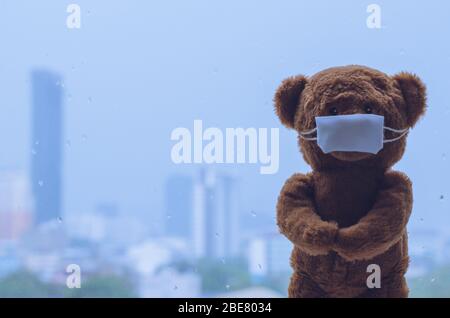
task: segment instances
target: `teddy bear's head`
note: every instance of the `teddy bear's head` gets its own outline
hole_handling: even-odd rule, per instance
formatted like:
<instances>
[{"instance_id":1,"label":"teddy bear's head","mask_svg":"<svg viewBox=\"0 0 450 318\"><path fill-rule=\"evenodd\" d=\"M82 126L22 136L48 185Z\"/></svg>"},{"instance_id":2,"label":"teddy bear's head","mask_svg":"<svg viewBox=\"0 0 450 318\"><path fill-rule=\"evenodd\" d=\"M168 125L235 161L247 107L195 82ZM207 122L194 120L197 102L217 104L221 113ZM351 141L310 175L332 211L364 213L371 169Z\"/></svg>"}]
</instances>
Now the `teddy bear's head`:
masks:
<instances>
[{"instance_id":1,"label":"teddy bear's head","mask_svg":"<svg viewBox=\"0 0 450 318\"><path fill-rule=\"evenodd\" d=\"M324 153L315 141L302 139L299 133L314 129L316 125L315 117L326 116L360 114L374 114L384 116L384 125L400 130L413 127L425 110L426 96L425 86L417 76L403 72L391 77L377 70L362 66L353 65L326 69L309 78L302 75L291 77L283 81L277 91L274 99L276 112L283 124L289 128L295 129L299 134L299 144L305 160L315 169L327 169L336 167L363 166L375 166L385 168L389 168L402 157L406 143L406 136L390 143L385 143L382 149L376 154L363 152L339 151ZM391 131L385 131L384 136L388 139L397 136Z\"/></svg>"}]
</instances>

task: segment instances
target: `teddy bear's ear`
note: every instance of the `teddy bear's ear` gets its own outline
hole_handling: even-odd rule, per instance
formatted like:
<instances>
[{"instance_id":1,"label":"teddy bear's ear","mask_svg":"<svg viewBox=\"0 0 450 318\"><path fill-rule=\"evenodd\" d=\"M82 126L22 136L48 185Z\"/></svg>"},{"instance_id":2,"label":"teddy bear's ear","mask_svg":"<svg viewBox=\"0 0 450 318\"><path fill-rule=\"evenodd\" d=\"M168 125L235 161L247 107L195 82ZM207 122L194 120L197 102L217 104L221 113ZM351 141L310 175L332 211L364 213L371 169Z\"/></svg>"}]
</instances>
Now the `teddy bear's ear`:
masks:
<instances>
[{"instance_id":1,"label":"teddy bear's ear","mask_svg":"<svg viewBox=\"0 0 450 318\"><path fill-rule=\"evenodd\" d=\"M426 88L422 81L421 81L419 77L413 74L405 72L401 72L393 77L398 84L401 91L406 104L407 110L407 120L410 127L413 127L420 117L424 114L426 107Z\"/></svg>"},{"instance_id":2,"label":"teddy bear's ear","mask_svg":"<svg viewBox=\"0 0 450 318\"><path fill-rule=\"evenodd\" d=\"M275 110L283 125L289 128L294 128L294 120L301 94L304 89L307 82L306 76L301 75L297 75L299 76L290 77L284 80L278 88L275 95L274 99L275 105Z\"/></svg>"}]
</instances>

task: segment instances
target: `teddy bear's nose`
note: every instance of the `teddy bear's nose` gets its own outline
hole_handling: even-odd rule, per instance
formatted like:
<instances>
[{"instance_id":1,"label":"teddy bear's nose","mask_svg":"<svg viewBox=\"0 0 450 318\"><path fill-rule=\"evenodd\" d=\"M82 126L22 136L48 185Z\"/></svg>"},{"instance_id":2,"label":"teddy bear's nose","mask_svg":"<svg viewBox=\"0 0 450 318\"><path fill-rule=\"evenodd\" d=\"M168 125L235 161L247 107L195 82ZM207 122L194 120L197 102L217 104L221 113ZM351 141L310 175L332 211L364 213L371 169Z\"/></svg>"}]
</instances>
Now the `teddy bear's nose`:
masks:
<instances>
[{"instance_id":1,"label":"teddy bear's nose","mask_svg":"<svg viewBox=\"0 0 450 318\"><path fill-rule=\"evenodd\" d=\"M346 110L342 112L343 115L347 115L360 114L364 113L363 109L360 107L351 107L351 108Z\"/></svg>"}]
</instances>

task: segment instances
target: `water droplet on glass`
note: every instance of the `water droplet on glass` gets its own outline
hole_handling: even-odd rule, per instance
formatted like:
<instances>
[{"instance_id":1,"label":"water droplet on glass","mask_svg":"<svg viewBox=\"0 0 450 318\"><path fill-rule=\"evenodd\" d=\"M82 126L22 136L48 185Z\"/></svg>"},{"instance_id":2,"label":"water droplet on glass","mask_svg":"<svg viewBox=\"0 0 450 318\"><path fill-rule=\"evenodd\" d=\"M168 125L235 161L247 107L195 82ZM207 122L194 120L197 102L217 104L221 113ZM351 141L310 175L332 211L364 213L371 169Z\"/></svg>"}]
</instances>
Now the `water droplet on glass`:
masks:
<instances>
[{"instance_id":1,"label":"water droplet on glass","mask_svg":"<svg viewBox=\"0 0 450 318\"><path fill-rule=\"evenodd\" d=\"M66 145L67 147L71 147L71 141L70 140L66 140Z\"/></svg>"},{"instance_id":2,"label":"water droplet on glass","mask_svg":"<svg viewBox=\"0 0 450 318\"><path fill-rule=\"evenodd\" d=\"M82 134L82 141L86 141L87 139L87 135L86 134Z\"/></svg>"},{"instance_id":3,"label":"water droplet on glass","mask_svg":"<svg viewBox=\"0 0 450 318\"><path fill-rule=\"evenodd\" d=\"M401 56L405 55L405 50L403 49L400 50L400 54Z\"/></svg>"},{"instance_id":4,"label":"water droplet on glass","mask_svg":"<svg viewBox=\"0 0 450 318\"><path fill-rule=\"evenodd\" d=\"M57 219L58 223L62 223L63 220L62 217L58 217Z\"/></svg>"},{"instance_id":5,"label":"water droplet on glass","mask_svg":"<svg viewBox=\"0 0 450 318\"><path fill-rule=\"evenodd\" d=\"M444 195L440 195L440 200L443 200L444 199Z\"/></svg>"},{"instance_id":6,"label":"water droplet on glass","mask_svg":"<svg viewBox=\"0 0 450 318\"><path fill-rule=\"evenodd\" d=\"M35 141L35 145L39 145L39 141Z\"/></svg>"},{"instance_id":7,"label":"water droplet on glass","mask_svg":"<svg viewBox=\"0 0 450 318\"><path fill-rule=\"evenodd\" d=\"M221 258L221 261L224 265L226 263L225 258Z\"/></svg>"},{"instance_id":8,"label":"water droplet on glass","mask_svg":"<svg viewBox=\"0 0 450 318\"><path fill-rule=\"evenodd\" d=\"M174 290L178 290L178 286L176 284L174 287Z\"/></svg>"},{"instance_id":9,"label":"water droplet on glass","mask_svg":"<svg viewBox=\"0 0 450 318\"><path fill-rule=\"evenodd\" d=\"M32 156L33 155L36 155L37 153L37 151L33 148L31 151Z\"/></svg>"},{"instance_id":10,"label":"water droplet on glass","mask_svg":"<svg viewBox=\"0 0 450 318\"><path fill-rule=\"evenodd\" d=\"M171 215L167 215L167 219L171 219Z\"/></svg>"},{"instance_id":11,"label":"water droplet on glass","mask_svg":"<svg viewBox=\"0 0 450 318\"><path fill-rule=\"evenodd\" d=\"M259 269L263 269L262 268L261 264L258 264Z\"/></svg>"},{"instance_id":12,"label":"water droplet on glass","mask_svg":"<svg viewBox=\"0 0 450 318\"><path fill-rule=\"evenodd\" d=\"M421 218L420 217L420 221L423 221L425 219Z\"/></svg>"},{"instance_id":13,"label":"water droplet on glass","mask_svg":"<svg viewBox=\"0 0 450 318\"><path fill-rule=\"evenodd\" d=\"M251 213L252 216L255 217L256 217L256 212L252 210Z\"/></svg>"},{"instance_id":14,"label":"water droplet on glass","mask_svg":"<svg viewBox=\"0 0 450 318\"><path fill-rule=\"evenodd\" d=\"M444 152L442 155L442 160L446 160L446 155Z\"/></svg>"},{"instance_id":15,"label":"water droplet on glass","mask_svg":"<svg viewBox=\"0 0 450 318\"><path fill-rule=\"evenodd\" d=\"M220 236L219 233L216 232L215 234L217 238L218 237Z\"/></svg>"},{"instance_id":16,"label":"water droplet on glass","mask_svg":"<svg viewBox=\"0 0 450 318\"><path fill-rule=\"evenodd\" d=\"M39 179L38 184L40 187L44 186L44 181L40 180Z\"/></svg>"},{"instance_id":17,"label":"water droplet on glass","mask_svg":"<svg viewBox=\"0 0 450 318\"><path fill-rule=\"evenodd\" d=\"M230 285L226 284L228 285L225 286L228 291L230 289Z\"/></svg>"},{"instance_id":18,"label":"water droplet on glass","mask_svg":"<svg viewBox=\"0 0 450 318\"><path fill-rule=\"evenodd\" d=\"M436 282L435 281L435 278L433 278L429 281L432 283Z\"/></svg>"},{"instance_id":19,"label":"water droplet on glass","mask_svg":"<svg viewBox=\"0 0 450 318\"><path fill-rule=\"evenodd\" d=\"M92 97L88 97L88 103L92 103L93 100Z\"/></svg>"}]
</instances>

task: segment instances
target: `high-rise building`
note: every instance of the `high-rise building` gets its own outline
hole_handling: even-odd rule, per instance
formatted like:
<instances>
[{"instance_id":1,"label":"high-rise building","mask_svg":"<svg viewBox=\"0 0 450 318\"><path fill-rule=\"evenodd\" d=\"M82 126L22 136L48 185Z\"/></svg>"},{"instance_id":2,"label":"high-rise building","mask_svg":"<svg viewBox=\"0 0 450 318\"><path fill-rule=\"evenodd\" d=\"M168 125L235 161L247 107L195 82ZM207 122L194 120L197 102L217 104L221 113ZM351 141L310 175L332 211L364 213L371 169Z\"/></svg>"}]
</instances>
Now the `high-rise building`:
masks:
<instances>
[{"instance_id":1,"label":"high-rise building","mask_svg":"<svg viewBox=\"0 0 450 318\"><path fill-rule=\"evenodd\" d=\"M191 240L193 211L193 178L189 176L179 175L175 175L170 177L166 183L165 200L166 209L165 218L165 235L176 237L187 240Z\"/></svg>"},{"instance_id":2,"label":"high-rise building","mask_svg":"<svg viewBox=\"0 0 450 318\"><path fill-rule=\"evenodd\" d=\"M166 235L185 239L192 248L192 256L196 257L221 258L236 256L240 251L238 192L236 180L228 175L216 175L212 170L202 169L196 177L177 175L169 178L166 184L166 200L165 231Z\"/></svg>"},{"instance_id":3,"label":"high-rise building","mask_svg":"<svg viewBox=\"0 0 450 318\"><path fill-rule=\"evenodd\" d=\"M20 238L26 231L30 229L32 222L32 201L28 176L24 171L14 171L6 170L4 171L0 171L0 240L15 240Z\"/></svg>"},{"instance_id":4,"label":"high-rise building","mask_svg":"<svg viewBox=\"0 0 450 318\"><path fill-rule=\"evenodd\" d=\"M49 71L45 70L37 70L32 72L31 76L32 84L32 147L31 172L32 188L35 205L35 216L37 223L41 223L61 217L62 193L62 158L63 136L63 107L62 102L63 94L61 80L60 76Z\"/></svg>"},{"instance_id":5,"label":"high-rise building","mask_svg":"<svg viewBox=\"0 0 450 318\"><path fill-rule=\"evenodd\" d=\"M198 257L221 258L235 256L239 253L240 244L239 227L238 191L236 181L233 177L226 175L216 175L212 170L202 170L198 178L196 178L194 185L194 194L193 199L194 207L192 225L194 254Z\"/></svg>"}]
</instances>

